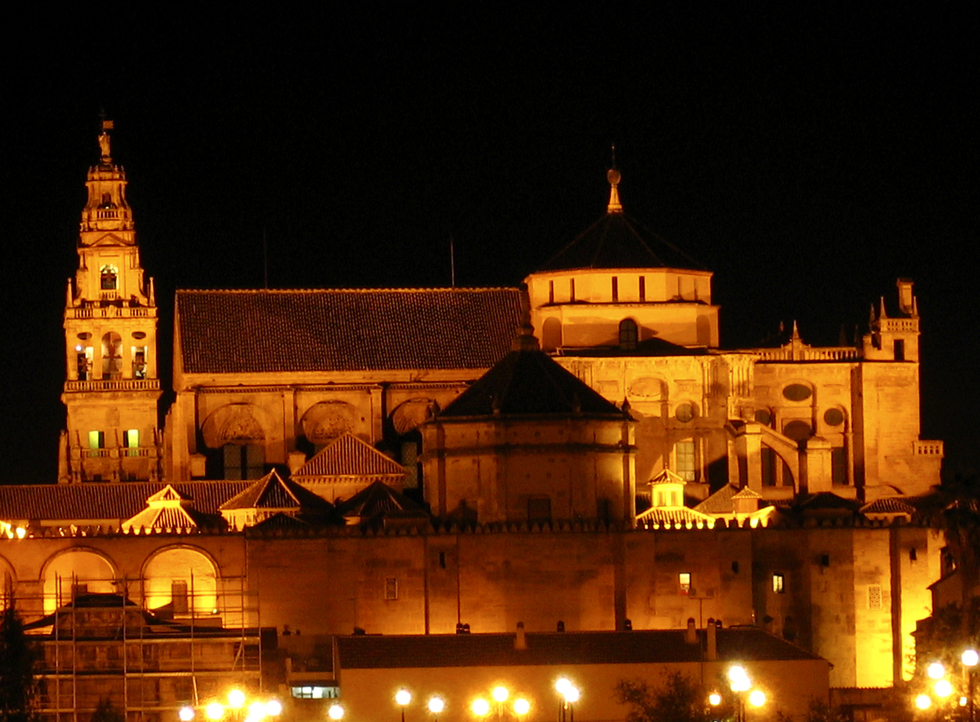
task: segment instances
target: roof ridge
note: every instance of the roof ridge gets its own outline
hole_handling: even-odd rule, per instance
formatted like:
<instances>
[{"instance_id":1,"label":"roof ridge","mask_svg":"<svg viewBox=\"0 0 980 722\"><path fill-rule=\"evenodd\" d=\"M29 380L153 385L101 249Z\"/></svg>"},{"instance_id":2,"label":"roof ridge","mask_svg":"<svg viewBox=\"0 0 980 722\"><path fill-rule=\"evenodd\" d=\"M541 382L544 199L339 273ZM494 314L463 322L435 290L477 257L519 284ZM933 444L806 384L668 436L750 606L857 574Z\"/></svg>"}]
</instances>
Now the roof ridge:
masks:
<instances>
[{"instance_id":1,"label":"roof ridge","mask_svg":"<svg viewBox=\"0 0 980 722\"><path fill-rule=\"evenodd\" d=\"M369 294L381 292L404 293L465 293L506 291L519 292L520 288L505 286L479 286L475 287L369 287L347 288L301 288L279 289L216 289L212 288L198 289L177 289L176 294L230 294L253 295L271 295L305 293L336 294L345 293Z\"/></svg>"}]
</instances>

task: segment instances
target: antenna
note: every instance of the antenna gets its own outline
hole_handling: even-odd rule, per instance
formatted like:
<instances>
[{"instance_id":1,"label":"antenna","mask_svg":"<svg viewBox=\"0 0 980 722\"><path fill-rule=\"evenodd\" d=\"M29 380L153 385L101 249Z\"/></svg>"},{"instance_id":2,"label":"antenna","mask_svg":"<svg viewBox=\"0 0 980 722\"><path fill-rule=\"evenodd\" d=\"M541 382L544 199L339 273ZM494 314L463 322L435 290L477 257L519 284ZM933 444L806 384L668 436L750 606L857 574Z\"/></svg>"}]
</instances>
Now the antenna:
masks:
<instances>
[{"instance_id":1,"label":"antenna","mask_svg":"<svg viewBox=\"0 0 980 722\"><path fill-rule=\"evenodd\" d=\"M263 265L264 263L263 273L264 289L268 291L268 257L267 234L267 230L264 226L263 231Z\"/></svg>"},{"instance_id":2,"label":"antenna","mask_svg":"<svg viewBox=\"0 0 980 722\"><path fill-rule=\"evenodd\" d=\"M454 243L454 239L452 233L450 235L450 251L451 273L451 287L454 288L456 287L455 278L455 266Z\"/></svg>"}]
</instances>

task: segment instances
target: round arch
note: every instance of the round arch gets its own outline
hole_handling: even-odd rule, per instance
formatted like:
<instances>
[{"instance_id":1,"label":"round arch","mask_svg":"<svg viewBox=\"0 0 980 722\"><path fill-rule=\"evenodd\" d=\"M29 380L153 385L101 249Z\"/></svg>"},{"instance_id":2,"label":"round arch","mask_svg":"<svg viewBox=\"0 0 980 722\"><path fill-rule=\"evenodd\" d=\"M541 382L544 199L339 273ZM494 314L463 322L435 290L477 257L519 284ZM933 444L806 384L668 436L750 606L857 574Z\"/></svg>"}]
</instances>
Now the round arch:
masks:
<instances>
[{"instance_id":1,"label":"round arch","mask_svg":"<svg viewBox=\"0 0 980 722\"><path fill-rule=\"evenodd\" d=\"M50 614L60 607L71 602L75 590L81 593L117 593L117 567L110 557L101 551L88 547L73 547L57 552L49 558L42 567L40 577L43 587L43 606L45 614Z\"/></svg>"},{"instance_id":2,"label":"round arch","mask_svg":"<svg viewBox=\"0 0 980 722\"><path fill-rule=\"evenodd\" d=\"M150 611L166 607L176 616L184 615L209 616L215 613L217 608L217 581L219 577L219 566L211 555L201 548L189 545L172 545L157 550L147 558L142 569L143 591L143 606Z\"/></svg>"}]
</instances>

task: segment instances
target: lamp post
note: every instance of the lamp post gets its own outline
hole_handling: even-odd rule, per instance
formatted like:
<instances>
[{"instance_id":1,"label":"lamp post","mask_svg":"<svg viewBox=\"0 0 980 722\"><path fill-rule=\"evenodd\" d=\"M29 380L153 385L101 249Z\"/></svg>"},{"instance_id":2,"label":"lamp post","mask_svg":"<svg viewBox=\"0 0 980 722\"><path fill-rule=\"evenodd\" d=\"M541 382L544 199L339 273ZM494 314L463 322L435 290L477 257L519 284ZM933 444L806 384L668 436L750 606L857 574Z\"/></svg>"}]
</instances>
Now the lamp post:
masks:
<instances>
[{"instance_id":1,"label":"lamp post","mask_svg":"<svg viewBox=\"0 0 980 722\"><path fill-rule=\"evenodd\" d=\"M977 666L980 661L980 656L976 650L971 648L966 650L962 653L961 660L968 677L967 683L968 695L968 716L969 722L975 722L974 684L975 672Z\"/></svg>"},{"instance_id":2,"label":"lamp post","mask_svg":"<svg viewBox=\"0 0 980 722\"><path fill-rule=\"evenodd\" d=\"M767 695L761 689L753 689L751 681L746 670L738 664L729 669L729 679L731 691L735 694L736 704L736 714L738 722L746 722L746 701L755 708L760 708L767 703Z\"/></svg>"},{"instance_id":3,"label":"lamp post","mask_svg":"<svg viewBox=\"0 0 980 722\"><path fill-rule=\"evenodd\" d=\"M563 677L556 681L555 688L559 695L558 718L558 722L574 722L574 703L578 701L580 696L579 691L567 678Z\"/></svg>"},{"instance_id":4,"label":"lamp post","mask_svg":"<svg viewBox=\"0 0 980 722\"><path fill-rule=\"evenodd\" d=\"M405 707L412 701L412 694L407 690L403 688L397 691L395 695L395 702L399 705L401 712L401 722L405 722Z\"/></svg>"},{"instance_id":5,"label":"lamp post","mask_svg":"<svg viewBox=\"0 0 980 722\"><path fill-rule=\"evenodd\" d=\"M445 703L442 698L437 695L433 695L429 700L427 705L429 710L433 715L434 722L437 722L438 716L445 708Z\"/></svg>"}]
</instances>

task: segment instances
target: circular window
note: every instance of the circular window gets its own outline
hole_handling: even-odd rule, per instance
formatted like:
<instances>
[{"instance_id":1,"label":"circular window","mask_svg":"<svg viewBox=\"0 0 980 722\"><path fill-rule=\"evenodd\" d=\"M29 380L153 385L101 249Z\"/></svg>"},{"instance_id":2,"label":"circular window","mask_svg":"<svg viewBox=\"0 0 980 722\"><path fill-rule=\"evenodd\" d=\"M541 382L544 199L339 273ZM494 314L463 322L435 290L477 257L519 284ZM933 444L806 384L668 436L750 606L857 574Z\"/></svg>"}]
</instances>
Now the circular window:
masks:
<instances>
[{"instance_id":1,"label":"circular window","mask_svg":"<svg viewBox=\"0 0 980 722\"><path fill-rule=\"evenodd\" d=\"M825 411L824 418L825 423L830 426L838 426L842 424L844 420L843 412L839 409L835 408L831 408Z\"/></svg>"},{"instance_id":2,"label":"circular window","mask_svg":"<svg viewBox=\"0 0 980 722\"><path fill-rule=\"evenodd\" d=\"M143 339L146 337L146 333L141 331L136 331L132 333L132 337L136 339Z\"/></svg>"},{"instance_id":3,"label":"circular window","mask_svg":"<svg viewBox=\"0 0 980 722\"><path fill-rule=\"evenodd\" d=\"M675 416L677 420L683 423L691 422L695 415L695 411L693 405L688 403L685 403L678 406L675 411Z\"/></svg>"},{"instance_id":4,"label":"circular window","mask_svg":"<svg viewBox=\"0 0 980 722\"><path fill-rule=\"evenodd\" d=\"M808 386L801 384L792 384L784 388L783 393L785 398L791 401L803 401L807 399L812 395L812 391Z\"/></svg>"},{"instance_id":5,"label":"circular window","mask_svg":"<svg viewBox=\"0 0 980 722\"><path fill-rule=\"evenodd\" d=\"M755 421L762 424L767 425L771 424L772 420L772 416L771 412L767 409L760 409L755 411L754 417Z\"/></svg>"},{"instance_id":6,"label":"circular window","mask_svg":"<svg viewBox=\"0 0 980 722\"><path fill-rule=\"evenodd\" d=\"M87 340L91 338L91 333L87 332L82 332L77 334L77 338L81 340Z\"/></svg>"},{"instance_id":7,"label":"circular window","mask_svg":"<svg viewBox=\"0 0 980 722\"><path fill-rule=\"evenodd\" d=\"M788 423L783 429L783 434L794 441L803 441L809 438L812 434L810 425L806 421L797 420Z\"/></svg>"}]
</instances>

